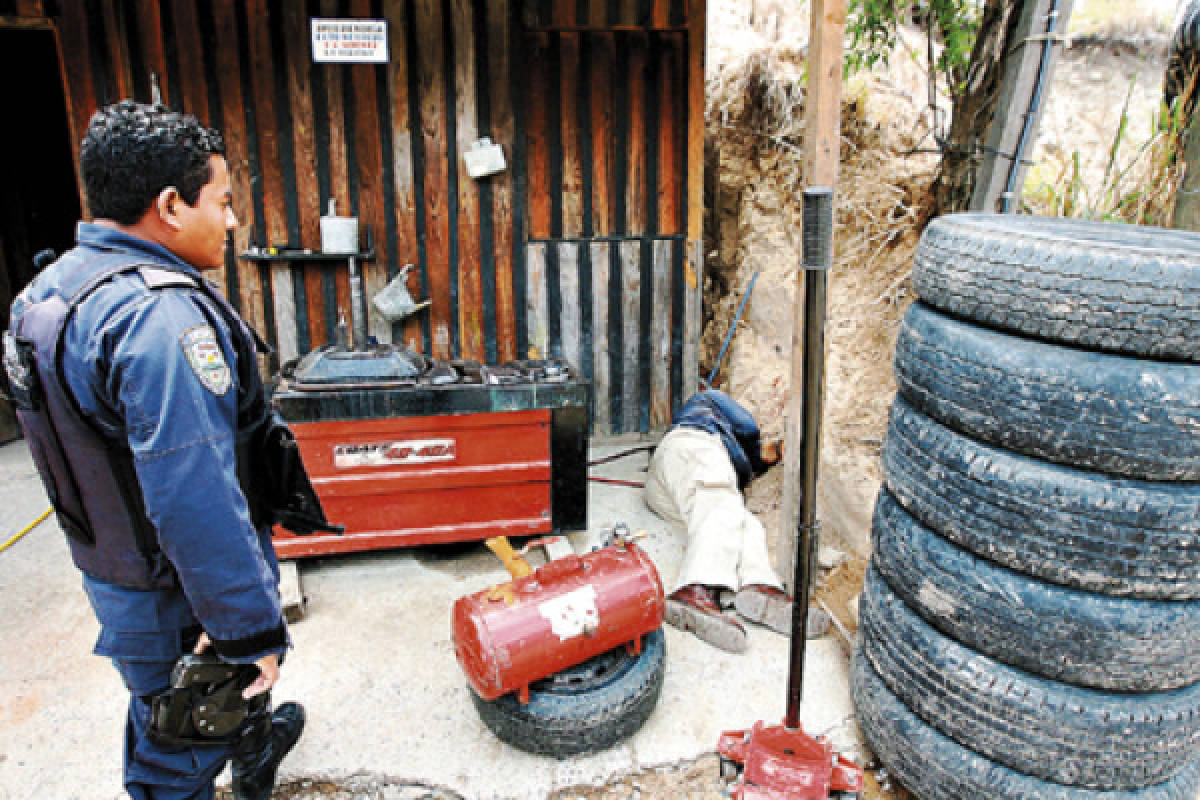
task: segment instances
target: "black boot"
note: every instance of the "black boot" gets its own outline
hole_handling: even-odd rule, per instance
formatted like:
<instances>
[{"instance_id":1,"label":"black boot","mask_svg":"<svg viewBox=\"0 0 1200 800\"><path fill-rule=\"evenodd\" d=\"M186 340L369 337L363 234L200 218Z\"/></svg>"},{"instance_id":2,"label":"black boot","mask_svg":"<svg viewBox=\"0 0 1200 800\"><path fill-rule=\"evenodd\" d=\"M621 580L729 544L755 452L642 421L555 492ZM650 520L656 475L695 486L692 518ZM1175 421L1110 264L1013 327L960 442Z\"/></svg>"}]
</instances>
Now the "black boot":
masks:
<instances>
[{"instance_id":1,"label":"black boot","mask_svg":"<svg viewBox=\"0 0 1200 800\"><path fill-rule=\"evenodd\" d=\"M296 703L285 703L277 708L272 715L246 734L236 748L231 761L233 794L236 800L268 800L275 784L276 774L280 763L299 739L305 723L304 707Z\"/></svg>"}]
</instances>

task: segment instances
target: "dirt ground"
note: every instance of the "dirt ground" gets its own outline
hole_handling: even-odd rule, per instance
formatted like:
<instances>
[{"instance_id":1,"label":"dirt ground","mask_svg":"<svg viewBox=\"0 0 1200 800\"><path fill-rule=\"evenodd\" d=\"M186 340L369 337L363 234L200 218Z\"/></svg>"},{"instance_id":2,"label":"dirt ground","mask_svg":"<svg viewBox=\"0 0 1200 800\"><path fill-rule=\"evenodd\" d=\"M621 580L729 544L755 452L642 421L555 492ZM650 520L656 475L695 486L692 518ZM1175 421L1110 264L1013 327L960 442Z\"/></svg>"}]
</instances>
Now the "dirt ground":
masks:
<instances>
[{"instance_id":1,"label":"dirt ground","mask_svg":"<svg viewBox=\"0 0 1200 800\"><path fill-rule=\"evenodd\" d=\"M879 456L895 386L890 365L898 322L912 299L909 280L922 214L936 170L936 155L922 151L930 146L926 79L919 61L904 54L925 52L922 39L907 33L889 68L851 78L844 89L842 162L836 228L836 262L830 277L821 511L825 541L846 556L834 569L823 569L818 597L835 614L847 652L856 629L856 600L865 570L870 514L881 480ZM707 375L755 273L759 278L716 382L754 412L768 436L783 436L790 367L794 275L798 264L805 51L808 22L804 4L767 0L717 0L710 4L708 71L705 303L702 368ZM1134 14L1115 0L1077 0L1073 27L1075 43L1064 50L1050 93L1027 187L1054 180L1077 156L1090 185L1104 172L1126 102L1130 121L1118 164L1134 159L1138 143L1150 137L1159 98L1173 0L1150 0ZM649 770L602 787L579 787L555 792L547 800L716 799L728 796L715 755L670 768ZM457 797L432 787L330 786L305 782L283 788L275 796L303 800L440 800ZM747 502L777 537L782 490L781 468L753 483ZM872 763L865 800L903 796Z\"/></svg>"}]
</instances>

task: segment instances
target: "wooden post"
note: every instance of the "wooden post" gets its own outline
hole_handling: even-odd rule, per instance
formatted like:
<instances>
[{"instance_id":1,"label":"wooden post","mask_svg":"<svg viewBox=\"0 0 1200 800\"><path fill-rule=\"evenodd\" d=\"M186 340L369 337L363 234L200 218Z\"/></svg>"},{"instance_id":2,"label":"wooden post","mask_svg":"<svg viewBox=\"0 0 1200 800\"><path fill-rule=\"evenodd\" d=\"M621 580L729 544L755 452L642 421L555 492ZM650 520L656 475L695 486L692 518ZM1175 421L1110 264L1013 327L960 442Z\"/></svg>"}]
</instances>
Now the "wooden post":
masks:
<instances>
[{"instance_id":1,"label":"wooden post","mask_svg":"<svg viewBox=\"0 0 1200 800\"><path fill-rule=\"evenodd\" d=\"M835 189L835 210L839 160L841 92L847 0L812 0L808 60L809 85L806 98L805 181L808 186L828 186ZM799 507L799 484L802 449L803 397L803 357L804 323L803 270L798 258L796 266L795 297L793 311L792 359L784 457L784 491L780 530L775 533L778 572L791 591L795 560L795 544Z\"/></svg>"},{"instance_id":2,"label":"wooden post","mask_svg":"<svg viewBox=\"0 0 1200 800\"><path fill-rule=\"evenodd\" d=\"M1052 83L1057 57L1072 10L1074 0L1026 0L1012 40L1014 45L1006 60L1000 94L986 137L986 143L968 210L1017 212L1028 159L1032 153L1046 96ZM1013 194L1004 202L1011 184Z\"/></svg>"}]
</instances>

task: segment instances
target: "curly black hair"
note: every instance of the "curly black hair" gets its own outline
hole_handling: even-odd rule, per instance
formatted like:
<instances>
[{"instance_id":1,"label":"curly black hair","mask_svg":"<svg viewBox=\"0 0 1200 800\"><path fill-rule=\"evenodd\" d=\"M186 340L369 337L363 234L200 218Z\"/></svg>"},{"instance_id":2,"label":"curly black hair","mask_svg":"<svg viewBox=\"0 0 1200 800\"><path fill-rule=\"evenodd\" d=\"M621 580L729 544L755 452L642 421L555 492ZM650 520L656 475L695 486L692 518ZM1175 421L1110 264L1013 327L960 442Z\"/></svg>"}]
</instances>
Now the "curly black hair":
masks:
<instances>
[{"instance_id":1,"label":"curly black hair","mask_svg":"<svg viewBox=\"0 0 1200 800\"><path fill-rule=\"evenodd\" d=\"M224 155L224 142L220 133L201 124L194 116L172 111L160 105L122 101L98 110L92 117L80 151L80 164L87 201L94 218L112 219L125 226L137 222L163 189L173 186L188 205L195 205L202 187L211 180L210 155Z\"/></svg>"}]
</instances>

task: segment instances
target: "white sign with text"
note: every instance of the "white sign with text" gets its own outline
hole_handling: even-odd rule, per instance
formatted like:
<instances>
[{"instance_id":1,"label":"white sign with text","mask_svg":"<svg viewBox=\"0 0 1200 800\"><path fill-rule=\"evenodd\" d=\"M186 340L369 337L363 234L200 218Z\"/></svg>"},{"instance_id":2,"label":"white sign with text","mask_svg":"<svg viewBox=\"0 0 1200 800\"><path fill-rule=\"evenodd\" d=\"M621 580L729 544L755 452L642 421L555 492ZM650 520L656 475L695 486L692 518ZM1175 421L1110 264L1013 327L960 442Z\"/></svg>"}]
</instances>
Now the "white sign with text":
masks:
<instances>
[{"instance_id":1,"label":"white sign with text","mask_svg":"<svg viewBox=\"0 0 1200 800\"><path fill-rule=\"evenodd\" d=\"M311 30L313 61L319 63L387 63L389 59L387 29L387 20L311 18Z\"/></svg>"}]
</instances>

